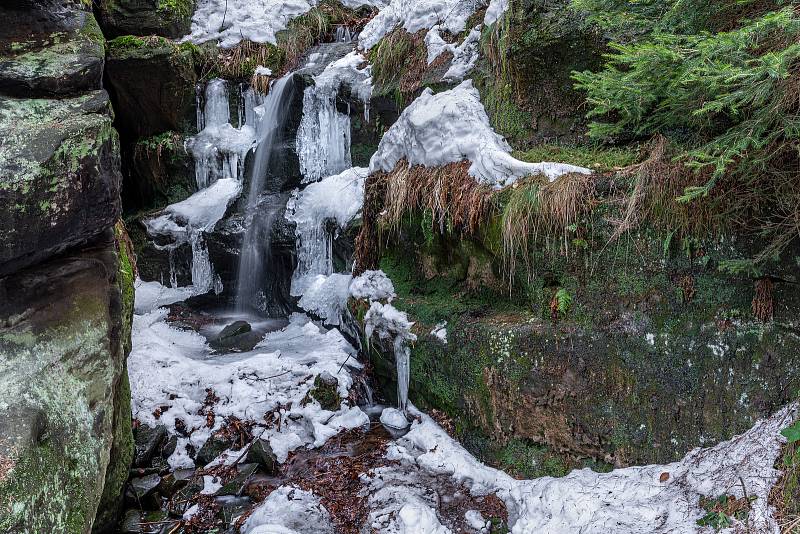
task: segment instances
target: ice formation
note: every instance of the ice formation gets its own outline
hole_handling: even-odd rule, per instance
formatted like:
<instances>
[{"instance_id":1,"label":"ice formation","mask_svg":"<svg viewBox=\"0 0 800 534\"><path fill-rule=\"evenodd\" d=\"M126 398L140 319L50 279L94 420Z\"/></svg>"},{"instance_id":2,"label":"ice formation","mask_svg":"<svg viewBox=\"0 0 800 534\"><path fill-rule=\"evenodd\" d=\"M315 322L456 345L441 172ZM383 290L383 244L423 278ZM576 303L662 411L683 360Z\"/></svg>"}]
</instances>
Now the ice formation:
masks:
<instances>
[{"instance_id":1,"label":"ice formation","mask_svg":"<svg viewBox=\"0 0 800 534\"><path fill-rule=\"evenodd\" d=\"M240 182L243 180L244 164L247 153L256 145L256 132L254 126L246 123L237 128L230 123L229 93L227 84L224 80L216 79L208 82L205 91L205 105L202 113L198 114L198 123L199 133L186 141L186 149L194 156L197 187L202 190L220 178L237 178ZM255 100L245 98L245 101L252 104ZM245 114L249 113L253 112L246 109Z\"/></svg>"},{"instance_id":2,"label":"ice formation","mask_svg":"<svg viewBox=\"0 0 800 534\"><path fill-rule=\"evenodd\" d=\"M367 270L352 280L349 290L351 296L357 299L361 299L370 301L385 300L391 301L396 295L393 284L386 274L381 270Z\"/></svg>"},{"instance_id":3,"label":"ice formation","mask_svg":"<svg viewBox=\"0 0 800 534\"><path fill-rule=\"evenodd\" d=\"M209 259L204 234L212 230L225 213L231 202L241 193L242 185L238 180L230 178L216 180L210 187L199 191L184 201L168 206L158 216L144 221L148 233L152 236L163 236L171 238L172 242L160 247L170 251L187 242L191 247L192 253L192 285L195 294L203 294L214 288L218 293L221 289L221 284L215 274Z\"/></svg>"},{"instance_id":4,"label":"ice formation","mask_svg":"<svg viewBox=\"0 0 800 534\"><path fill-rule=\"evenodd\" d=\"M333 272L332 261L332 249L333 233L326 227L328 221L335 221L336 227L344 228L360 213L364 195L364 185L368 169L356 167L323 179L319 182L308 185L305 189L294 194L287 207L287 219L295 223L298 242L297 252L298 262L292 281L291 294L297 296L301 296L310 285L316 275L329 275Z\"/></svg>"},{"instance_id":5,"label":"ice formation","mask_svg":"<svg viewBox=\"0 0 800 534\"><path fill-rule=\"evenodd\" d=\"M456 35L466 28L467 19L479 9L483 4L481 0L391 0L364 28L359 37L359 45L367 51L400 24L409 33L415 33L424 29L429 29L436 25Z\"/></svg>"},{"instance_id":6,"label":"ice formation","mask_svg":"<svg viewBox=\"0 0 800 534\"><path fill-rule=\"evenodd\" d=\"M354 350L337 330L324 331L300 314L292 316L289 325L282 330L268 334L251 353L211 357L211 350L201 334L175 328L166 322L167 309L145 310L140 306L133 323L133 347L128 362L131 383L133 416L149 426L163 424L175 435L175 421L179 419L193 431L189 437L178 437L178 446L169 461L172 468L189 467L194 465L185 448L188 443L198 450L213 432L220 428L226 415L257 422L254 434L268 440L279 460L284 461L290 451L302 446L318 446L343 429L360 427L368 422L368 418L360 409L343 404L339 410L332 412L322 409L317 402L302 404L314 382L307 379L326 372L337 378L339 394L345 399L353 382L346 364L361 367L353 356ZM222 399L214 407L216 418L213 426L208 428L202 410L207 388L213 389ZM263 428L263 414L279 408L281 424L276 427ZM156 419L157 408L164 406L169 408L159 410L160 417Z\"/></svg>"},{"instance_id":7,"label":"ice formation","mask_svg":"<svg viewBox=\"0 0 800 534\"><path fill-rule=\"evenodd\" d=\"M352 93L365 102L365 110L372 91L370 73L370 67L358 68L366 61L362 55L354 51L331 63L318 75L314 77L314 84L305 89L303 100L303 114L297 136L297 150L304 182L316 181L323 177L341 172L351 167L350 142L351 131L349 115L338 111L336 105L337 95L342 85L348 85Z\"/></svg>"},{"instance_id":8,"label":"ice formation","mask_svg":"<svg viewBox=\"0 0 800 534\"><path fill-rule=\"evenodd\" d=\"M405 110L380 141L379 148L370 161L370 173L378 170L391 171L400 159L406 158L409 163L430 166L437 166L466 159L472 162L469 171L478 181L499 188L511 184L518 178L529 175L542 174L552 180L563 174L576 172L589 174L589 169L567 164L550 162L530 163L519 161L510 155L510 145L492 129L478 92L473 86L471 80L466 80L453 89L435 94L428 88Z\"/></svg>"},{"instance_id":9,"label":"ice formation","mask_svg":"<svg viewBox=\"0 0 800 534\"><path fill-rule=\"evenodd\" d=\"M432 335L441 341L445 345L448 343L447 338L447 330L446 328L447 324L446 320L435 325L431 332L431 336Z\"/></svg>"},{"instance_id":10,"label":"ice formation","mask_svg":"<svg viewBox=\"0 0 800 534\"><path fill-rule=\"evenodd\" d=\"M399 311L390 304L383 304L379 302L373 302L364 317L365 333L368 340L373 334L377 334L380 339L393 340L393 346L396 363L398 387L398 406L402 412L406 410L408 399L408 390L410 378L410 359L411 353L408 343L417 340L416 335L410 331L414 323L409 321L406 313Z\"/></svg>"}]
</instances>

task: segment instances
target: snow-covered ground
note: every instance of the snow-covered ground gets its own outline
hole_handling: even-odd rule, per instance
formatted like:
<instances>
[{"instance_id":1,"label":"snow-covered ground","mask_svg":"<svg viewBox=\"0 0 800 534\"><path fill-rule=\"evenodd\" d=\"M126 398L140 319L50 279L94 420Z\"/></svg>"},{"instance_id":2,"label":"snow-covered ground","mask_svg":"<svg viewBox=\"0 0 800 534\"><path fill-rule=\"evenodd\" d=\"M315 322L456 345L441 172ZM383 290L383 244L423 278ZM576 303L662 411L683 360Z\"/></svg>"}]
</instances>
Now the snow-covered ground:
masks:
<instances>
[{"instance_id":1,"label":"snow-covered ground","mask_svg":"<svg viewBox=\"0 0 800 534\"><path fill-rule=\"evenodd\" d=\"M168 462L175 468L194 465L186 450L187 443L199 450L212 433L220 428L228 416L258 423L254 433L268 440L281 461L293 450L302 446L319 446L342 429L357 428L369 422L367 416L358 408L343 403L335 413L322 409L317 402L302 403L318 375L328 373L337 379L339 396L346 398L353 383L347 366L359 368L353 349L337 330L324 330L302 315L293 315L288 326L279 331L268 334L251 353L230 355L213 355L204 337L197 332L179 329L166 322L166 308L149 309L138 304L133 326L133 348L128 361L132 395L132 415L143 423L152 426L163 424L176 435L175 420L181 420L191 435L179 438L178 446ZM202 410L209 388L221 399L212 406L216 417L210 428ZM138 285L143 299L153 303L154 283ZM278 411L281 423L266 428L263 417L266 412ZM162 293L168 295L171 291L165 288Z\"/></svg>"}]
</instances>

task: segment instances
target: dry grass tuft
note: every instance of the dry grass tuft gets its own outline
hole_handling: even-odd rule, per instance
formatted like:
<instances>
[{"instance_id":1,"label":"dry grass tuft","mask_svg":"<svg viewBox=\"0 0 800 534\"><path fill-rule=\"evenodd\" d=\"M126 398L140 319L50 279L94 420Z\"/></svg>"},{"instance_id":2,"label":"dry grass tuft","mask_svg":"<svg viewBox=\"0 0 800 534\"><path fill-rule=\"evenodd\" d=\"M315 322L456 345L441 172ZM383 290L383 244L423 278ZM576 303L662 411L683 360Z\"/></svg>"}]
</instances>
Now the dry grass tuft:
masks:
<instances>
[{"instance_id":1,"label":"dry grass tuft","mask_svg":"<svg viewBox=\"0 0 800 534\"><path fill-rule=\"evenodd\" d=\"M511 283L518 258L523 258L529 275L533 271L528 263L530 256L530 246L538 240L556 239L565 253L569 246L568 231L595 207L597 203L595 195L595 176L571 172L562 176L550 183L544 176L533 176L515 183L511 188L510 195L502 213L501 228L503 243L503 257L506 271Z\"/></svg>"},{"instance_id":2,"label":"dry grass tuft","mask_svg":"<svg viewBox=\"0 0 800 534\"><path fill-rule=\"evenodd\" d=\"M452 232L475 234L481 225L493 213L495 206L493 190L489 187L478 183L469 173L470 161L464 161L445 165L438 167L412 166L402 159L390 173L386 174L387 184L385 206L386 211L381 219L382 224L393 232L399 230L404 217L416 212L425 212L431 216L432 229L442 234Z\"/></svg>"}]
</instances>

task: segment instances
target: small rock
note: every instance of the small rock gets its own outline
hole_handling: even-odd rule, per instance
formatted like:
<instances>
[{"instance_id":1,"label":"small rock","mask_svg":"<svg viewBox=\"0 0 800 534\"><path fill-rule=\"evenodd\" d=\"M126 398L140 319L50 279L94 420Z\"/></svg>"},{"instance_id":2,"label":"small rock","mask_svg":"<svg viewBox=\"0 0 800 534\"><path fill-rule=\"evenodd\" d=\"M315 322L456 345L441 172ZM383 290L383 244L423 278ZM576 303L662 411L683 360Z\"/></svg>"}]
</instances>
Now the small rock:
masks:
<instances>
[{"instance_id":1,"label":"small rock","mask_svg":"<svg viewBox=\"0 0 800 534\"><path fill-rule=\"evenodd\" d=\"M209 463L219 456L223 451L233 448L235 444L231 438L215 433L207 440L197 453L195 459L195 463L198 467L207 465Z\"/></svg>"},{"instance_id":2,"label":"small rock","mask_svg":"<svg viewBox=\"0 0 800 534\"><path fill-rule=\"evenodd\" d=\"M309 391L309 395L318 402L323 409L333 411L338 410L341 404L341 398L338 392L338 380L334 376L327 372L323 372L315 378L314 384L313 388Z\"/></svg>"},{"instance_id":3,"label":"small rock","mask_svg":"<svg viewBox=\"0 0 800 534\"><path fill-rule=\"evenodd\" d=\"M248 463L254 463L259 465L267 474L274 474L277 466L277 458L272 449L268 441L263 439L257 439L251 446L246 456L245 461Z\"/></svg>"},{"instance_id":4,"label":"small rock","mask_svg":"<svg viewBox=\"0 0 800 534\"><path fill-rule=\"evenodd\" d=\"M237 465L237 469L238 473L232 480L216 491L215 496L240 496L250 477L255 473L259 466L257 463L250 463Z\"/></svg>"},{"instance_id":5,"label":"small rock","mask_svg":"<svg viewBox=\"0 0 800 534\"><path fill-rule=\"evenodd\" d=\"M135 467L147 467L158 449L163 445L167 438L167 430L165 426L159 425L154 428L146 425L142 425L134 430L135 449L134 464Z\"/></svg>"},{"instance_id":6,"label":"small rock","mask_svg":"<svg viewBox=\"0 0 800 534\"><path fill-rule=\"evenodd\" d=\"M262 340L262 335L252 331L251 325L245 321L236 321L223 329L218 336L209 341L209 345L217 352L246 352L252 350L258 342Z\"/></svg>"},{"instance_id":7,"label":"small rock","mask_svg":"<svg viewBox=\"0 0 800 534\"><path fill-rule=\"evenodd\" d=\"M152 494L161 481L161 477L157 474L153 474L143 477L130 479L129 485L130 483L130 488L135 499L140 500Z\"/></svg>"}]
</instances>

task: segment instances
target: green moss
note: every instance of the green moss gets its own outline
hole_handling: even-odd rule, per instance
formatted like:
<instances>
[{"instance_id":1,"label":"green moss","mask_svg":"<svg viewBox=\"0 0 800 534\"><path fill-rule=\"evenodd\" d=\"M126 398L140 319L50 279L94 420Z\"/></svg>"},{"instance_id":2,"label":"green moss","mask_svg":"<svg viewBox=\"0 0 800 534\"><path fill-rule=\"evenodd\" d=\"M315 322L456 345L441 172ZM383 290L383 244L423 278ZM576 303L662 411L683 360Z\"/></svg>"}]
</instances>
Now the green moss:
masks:
<instances>
[{"instance_id":1,"label":"green moss","mask_svg":"<svg viewBox=\"0 0 800 534\"><path fill-rule=\"evenodd\" d=\"M158 0L157 9L158 13L171 19L183 19L191 16L194 4L194 0Z\"/></svg>"},{"instance_id":2,"label":"green moss","mask_svg":"<svg viewBox=\"0 0 800 534\"><path fill-rule=\"evenodd\" d=\"M620 148L612 147L605 147L598 145L571 145L541 144L525 151L516 151L511 155L523 161L532 162L550 161L566 163L590 168L599 172L607 172L627 166L637 162L640 157L640 152L637 146L628 146Z\"/></svg>"}]
</instances>

